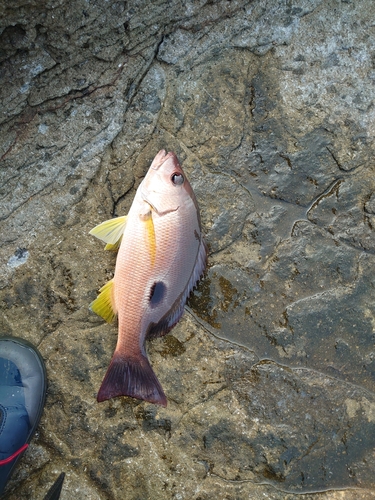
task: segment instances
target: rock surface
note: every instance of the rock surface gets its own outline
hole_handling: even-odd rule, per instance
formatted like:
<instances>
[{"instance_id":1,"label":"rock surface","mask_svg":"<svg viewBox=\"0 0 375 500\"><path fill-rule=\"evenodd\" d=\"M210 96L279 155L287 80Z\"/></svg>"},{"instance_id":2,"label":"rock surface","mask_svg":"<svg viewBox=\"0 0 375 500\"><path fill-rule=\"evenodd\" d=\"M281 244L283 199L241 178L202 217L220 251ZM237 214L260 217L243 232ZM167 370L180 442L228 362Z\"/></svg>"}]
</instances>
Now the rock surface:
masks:
<instances>
[{"instance_id":1,"label":"rock surface","mask_svg":"<svg viewBox=\"0 0 375 500\"><path fill-rule=\"evenodd\" d=\"M344 499L375 499L374 443L375 439L375 62L373 49L375 5L371 0L241 1L109 1L16 0L2 3L0 38L0 168L0 279L0 333L24 337L38 345L46 361L49 383L47 402L39 431L10 481L5 497L9 500L42 498L61 470L67 473L61 499L273 499ZM169 399L167 409L122 397L98 405L95 397L116 343L117 331L87 310L97 291L113 274L115 258L87 233L94 225L113 216L125 214L155 153L162 148L176 151L195 191L210 252L208 272L190 300L184 318L169 335L148 344L150 359Z\"/></svg>"}]
</instances>

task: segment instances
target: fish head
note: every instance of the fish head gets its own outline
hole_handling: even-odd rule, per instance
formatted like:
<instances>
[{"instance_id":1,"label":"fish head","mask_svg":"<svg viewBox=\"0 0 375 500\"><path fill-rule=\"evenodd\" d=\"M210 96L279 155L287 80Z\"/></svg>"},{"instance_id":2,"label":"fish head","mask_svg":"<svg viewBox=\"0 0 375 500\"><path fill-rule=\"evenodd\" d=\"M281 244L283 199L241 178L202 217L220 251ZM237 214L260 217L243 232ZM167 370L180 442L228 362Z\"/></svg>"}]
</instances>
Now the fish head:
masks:
<instances>
[{"instance_id":1,"label":"fish head","mask_svg":"<svg viewBox=\"0 0 375 500\"><path fill-rule=\"evenodd\" d=\"M195 197L189 182L182 169L175 153L161 150L155 157L146 176L142 182L141 191L141 195L144 201L148 203L157 214L161 215L173 211L175 211L189 199L196 205Z\"/></svg>"}]
</instances>

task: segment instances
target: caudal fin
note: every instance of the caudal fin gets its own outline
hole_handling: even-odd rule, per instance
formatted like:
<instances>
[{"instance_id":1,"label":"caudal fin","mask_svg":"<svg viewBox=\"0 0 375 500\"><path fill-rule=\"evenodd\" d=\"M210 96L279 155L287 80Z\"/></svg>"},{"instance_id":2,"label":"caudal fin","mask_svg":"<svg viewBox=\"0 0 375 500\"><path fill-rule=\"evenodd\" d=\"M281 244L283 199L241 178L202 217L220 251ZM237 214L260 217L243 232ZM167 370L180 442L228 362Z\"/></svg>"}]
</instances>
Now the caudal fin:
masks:
<instances>
[{"instance_id":1,"label":"caudal fin","mask_svg":"<svg viewBox=\"0 0 375 500\"><path fill-rule=\"evenodd\" d=\"M127 357L116 351L115 351L109 367L99 390L96 401L101 402L117 396L129 396L167 407L167 399L159 382L151 367L150 363L146 357L142 355L136 358Z\"/></svg>"}]
</instances>

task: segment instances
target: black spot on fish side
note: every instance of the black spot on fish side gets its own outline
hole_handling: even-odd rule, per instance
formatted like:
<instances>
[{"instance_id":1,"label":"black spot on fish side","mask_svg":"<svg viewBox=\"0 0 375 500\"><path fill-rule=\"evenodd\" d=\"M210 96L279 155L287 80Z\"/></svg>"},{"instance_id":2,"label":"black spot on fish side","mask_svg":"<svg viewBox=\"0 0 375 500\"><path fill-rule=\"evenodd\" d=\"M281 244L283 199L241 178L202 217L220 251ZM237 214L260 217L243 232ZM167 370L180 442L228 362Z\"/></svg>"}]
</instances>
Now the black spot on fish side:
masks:
<instances>
[{"instance_id":1,"label":"black spot on fish side","mask_svg":"<svg viewBox=\"0 0 375 500\"><path fill-rule=\"evenodd\" d=\"M150 292L150 296L149 300L151 305L154 306L158 305L163 299L165 295L166 289L166 285L162 282L155 282L152 286Z\"/></svg>"}]
</instances>

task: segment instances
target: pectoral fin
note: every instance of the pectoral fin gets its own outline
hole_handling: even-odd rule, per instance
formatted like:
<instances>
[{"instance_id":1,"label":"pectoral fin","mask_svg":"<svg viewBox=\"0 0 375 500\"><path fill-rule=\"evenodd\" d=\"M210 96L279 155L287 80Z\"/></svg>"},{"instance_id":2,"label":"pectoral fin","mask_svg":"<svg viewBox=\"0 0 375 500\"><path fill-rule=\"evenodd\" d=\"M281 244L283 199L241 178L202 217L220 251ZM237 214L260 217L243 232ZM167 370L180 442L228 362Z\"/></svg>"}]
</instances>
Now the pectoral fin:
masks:
<instances>
[{"instance_id":1,"label":"pectoral fin","mask_svg":"<svg viewBox=\"0 0 375 500\"><path fill-rule=\"evenodd\" d=\"M154 226L152 216L150 216L148 220L146 222L148 238L148 242L149 250L151 258L151 264L153 267L155 263L156 253L156 240Z\"/></svg>"},{"instance_id":2,"label":"pectoral fin","mask_svg":"<svg viewBox=\"0 0 375 500\"><path fill-rule=\"evenodd\" d=\"M148 248L151 260L151 264L153 267L155 263L156 253L156 241L154 225L152 215L152 211L150 210L145 213L141 213L139 216L145 225L146 229L146 244Z\"/></svg>"},{"instance_id":3,"label":"pectoral fin","mask_svg":"<svg viewBox=\"0 0 375 500\"><path fill-rule=\"evenodd\" d=\"M105 250L117 250L120 244L122 236L124 232L127 220L127 216L123 216L108 220L98 225L88 233L107 243Z\"/></svg>"},{"instance_id":4,"label":"pectoral fin","mask_svg":"<svg viewBox=\"0 0 375 500\"><path fill-rule=\"evenodd\" d=\"M113 288L114 284L113 280L111 280L103 286L100 290L100 294L98 296L90 305L90 309L97 314L102 317L105 321L110 322L114 319L117 313L114 306L113 295Z\"/></svg>"}]
</instances>

